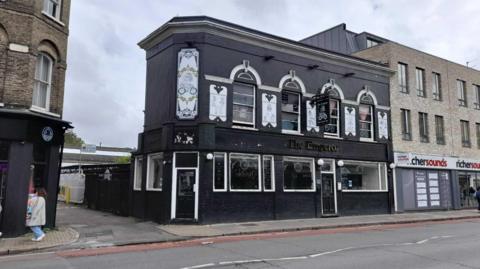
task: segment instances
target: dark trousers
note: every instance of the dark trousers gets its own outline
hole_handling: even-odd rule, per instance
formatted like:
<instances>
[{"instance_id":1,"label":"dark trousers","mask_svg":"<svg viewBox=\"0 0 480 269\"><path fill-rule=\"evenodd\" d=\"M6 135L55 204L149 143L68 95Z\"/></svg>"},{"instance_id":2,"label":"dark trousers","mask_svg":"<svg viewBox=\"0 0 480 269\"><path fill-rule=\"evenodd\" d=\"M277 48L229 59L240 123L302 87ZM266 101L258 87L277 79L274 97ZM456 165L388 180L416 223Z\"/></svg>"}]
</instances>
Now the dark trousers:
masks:
<instances>
[{"instance_id":1,"label":"dark trousers","mask_svg":"<svg viewBox=\"0 0 480 269\"><path fill-rule=\"evenodd\" d=\"M480 197L477 197L478 206L478 210L480 210Z\"/></svg>"}]
</instances>

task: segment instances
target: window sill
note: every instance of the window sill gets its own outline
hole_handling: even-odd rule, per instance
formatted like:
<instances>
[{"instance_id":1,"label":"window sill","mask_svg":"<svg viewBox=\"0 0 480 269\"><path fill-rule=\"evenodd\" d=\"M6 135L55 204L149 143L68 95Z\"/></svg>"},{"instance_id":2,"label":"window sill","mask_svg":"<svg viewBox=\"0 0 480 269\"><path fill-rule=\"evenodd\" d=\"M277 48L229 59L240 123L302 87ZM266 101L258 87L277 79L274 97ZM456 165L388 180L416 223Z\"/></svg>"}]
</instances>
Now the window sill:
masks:
<instances>
[{"instance_id":1,"label":"window sill","mask_svg":"<svg viewBox=\"0 0 480 269\"><path fill-rule=\"evenodd\" d=\"M249 130L254 131L258 131L259 129L252 127L247 127L235 125L232 125L232 128L236 129Z\"/></svg>"},{"instance_id":2,"label":"window sill","mask_svg":"<svg viewBox=\"0 0 480 269\"><path fill-rule=\"evenodd\" d=\"M377 141L372 140L374 139L364 138L360 138L360 141L363 142L367 142L376 143Z\"/></svg>"},{"instance_id":3,"label":"window sill","mask_svg":"<svg viewBox=\"0 0 480 269\"><path fill-rule=\"evenodd\" d=\"M303 134L301 132L297 131L286 130L282 130L283 135L284 134L288 134L295 135L303 136Z\"/></svg>"},{"instance_id":4,"label":"window sill","mask_svg":"<svg viewBox=\"0 0 480 269\"><path fill-rule=\"evenodd\" d=\"M282 191L287 192L314 192L317 190L310 190L312 189L308 190L289 190L285 189Z\"/></svg>"},{"instance_id":5,"label":"window sill","mask_svg":"<svg viewBox=\"0 0 480 269\"><path fill-rule=\"evenodd\" d=\"M35 112L51 116L59 118L62 117L59 114L53 113L46 110L46 109L35 106L31 106L29 110L33 112Z\"/></svg>"},{"instance_id":6,"label":"window sill","mask_svg":"<svg viewBox=\"0 0 480 269\"><path fill-rule=\"evenodd\" d=\"M252 190L254 189L246 190L230 189L230 192L262 192L262 191L258 189L259 190Z\"/></svg>"},{"instance_id":7,"label":"window sill","mask_svg":"<svg viewBox=\"0 0 480 269\"><path fill-rule=\"evenodd\" d=\"M135 189L134 187L133 191L137 191L137 192L142 190L140 189Z\"/></svg>"},{"instance_id":8,"label":"window sill","mask_svg":"<svg viewBox=\"0 0 480 269\"><path fill-rule=\"evenodd\" d=\"M58 19L52 16L44 11L42 11L42 14L51 20L63 27L65 27L65 24Z\"/></svg>"},{"instance_id":9,"label":"window sill","mask_svg":"<svg viewBox=\"0 0 480 269\"><path fill-rule=\"evenodd\" d=\"M343 190L343 189L340 191L345 192L388 192L388 190Z\"/></svg>"},{"instance_id":10,"label":"window sill","mask_svg":"<svg viewBox=\"0 0 480 269\"><path fill-rule=\"evenodd\" d=\"M153 189L147 188L146 191L158 192L162 192L162 189Z\"/></svg>"},{"instance_id":11,"label":"window sill","mask_svg":"<svg viewBox=\"0 0 480 269\"><path fill-rule=\"evenodd\" d=\"M227 190L225 189L213 189L213 192L227 192Z\"/></svg>"},{"instance_id":12,"label":"window sill","mask_svg":"<svg viewBox=\"0 0 480 269\"><path fill-rule=\"evenodd\" d=\"M325 135L322 137L326 138L331 139L343 140L344 138L337 136L332 136L323 134Z\"/></svg>"}]
</instances>

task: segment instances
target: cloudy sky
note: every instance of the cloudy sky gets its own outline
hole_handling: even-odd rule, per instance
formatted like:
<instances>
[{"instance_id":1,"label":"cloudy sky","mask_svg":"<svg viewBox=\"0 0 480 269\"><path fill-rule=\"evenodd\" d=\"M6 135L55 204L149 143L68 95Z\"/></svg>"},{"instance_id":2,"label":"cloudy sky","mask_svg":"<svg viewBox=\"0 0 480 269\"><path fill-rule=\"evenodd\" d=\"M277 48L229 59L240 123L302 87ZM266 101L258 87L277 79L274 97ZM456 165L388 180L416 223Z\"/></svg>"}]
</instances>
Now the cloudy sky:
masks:
<instances>
[{"instance_id":1,"label":"cloudy sky","mask_svg":"<svg viewBox=\"0 0 480 269\"><path fill-rule=\"evenodd\" d=\"M480 2L476 0L449 1L443 0L433 1L398 0L394 1L368 0L349 1L345 0L297 0L293 1L277 0L147 0L136 1L125 0L72 0L64 113L64 118L73 122L76 132L88 143L116 146L135 147L138 133L142 131L145 84L145 54L136 44L144 37L174 16L206 15L294 40L298 40L343 22L347 24L347 28L355 32L367 31L456 62L464 64L468 61L478 69L480 65L480 15Z\"/></svg>"}]
</instances>

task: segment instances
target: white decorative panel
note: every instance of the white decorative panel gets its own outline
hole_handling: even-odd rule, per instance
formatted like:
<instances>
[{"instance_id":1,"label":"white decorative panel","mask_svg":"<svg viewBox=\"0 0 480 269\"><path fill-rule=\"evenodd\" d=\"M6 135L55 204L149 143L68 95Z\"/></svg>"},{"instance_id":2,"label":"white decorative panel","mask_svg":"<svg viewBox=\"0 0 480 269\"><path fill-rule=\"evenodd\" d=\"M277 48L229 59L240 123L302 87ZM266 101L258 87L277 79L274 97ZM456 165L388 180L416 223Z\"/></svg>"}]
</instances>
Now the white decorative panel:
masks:
<instances>
[{"instance_id":1,"label":"white decorative panel","mask_svg":"<svg viewBox=\"0 0 480 269\"><path fill-rule=\"evenodd\" d=\"M350 136L356 136L356 112L355 108L346 106L344 109L345 121L345 126L344 131L345 129L345 135Z\"/></svg>"},{"instance_id":2,"label":"white decorative panel","mask_svg":"<svg viewBox=\"0 0 480 269\"><path fill-rule=\"evenodd\" d=\"M277 96L272 94L262 93L262 126L267 127L273 127L273 128L277 126Z\"/></svg>"},{"instance_id":3,"label":"white decorative panel","mask_svg":"<svg viewBox=\"0 0 480 269\"><path fill-rule=\"evenodd\" d=\"M179 119L194 119L198 113L198 81L199 59L199 52L193 48L189 48L187 49L181 49L178 55L177 84L177 97L176 114Z\"/></svg>"},{"instance_id":4,"label":"white decorative panel","mask_svg":"<svg viewBox=\"0 0 480 269\"><path fill-rule=\"evenodd\" d=\"M388 117L387 113L383 112L378 112L378 130L379 138L382 139L388 139L389 134L388 133Z\"/></svg>"},{"instance_id":5,"label":"white decorative panel","mask_svg":"<svg viewBox=\"0 0 480 269\"><path fill-rule=\"evenodd\" d=\"M209 118L210 120L214 120L218 119L225 122L227 119L227 105L226 107L227 99L227 88L224 86L220 86L212 84L211 84L209 88L210 88L210 97Z\"/></svg>"},{"instance_id":6,"label":"white decorative panel","mask_svg":"<svg viewBox=\"0 0 480 269\"><path fill-rule=\"evenodd\" d=\"M309 101L306 102L307 124L307 131L313 132L311 131L319 132L319 128L317 125L317 121L316 106Z\"/></svg>"}]
</instances>

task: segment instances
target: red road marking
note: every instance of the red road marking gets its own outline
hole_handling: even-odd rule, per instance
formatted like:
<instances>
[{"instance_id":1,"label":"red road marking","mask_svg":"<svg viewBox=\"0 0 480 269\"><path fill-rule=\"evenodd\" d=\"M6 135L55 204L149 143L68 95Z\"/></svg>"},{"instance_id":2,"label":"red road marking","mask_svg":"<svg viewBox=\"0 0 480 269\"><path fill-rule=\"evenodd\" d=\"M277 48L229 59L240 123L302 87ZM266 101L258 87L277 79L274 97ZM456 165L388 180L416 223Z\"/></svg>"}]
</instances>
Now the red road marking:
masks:
<instances>
[{"instance_id":1,"label":"red road marking","mask_svg":"<svg viewBox=\"0 0 480 269\"><path fill-rule=\"evenodd\" d=\"M456 223L463 222L470 219L462 219L459 220L431 221L412 223L375 225L367 226L348 227L325 229L307 230L283 232L269 232L265 233L241 235L223 236L186 240L184 241L153 243L133 245L108 247L89 249L71 250L55 252L57 256L68 258L114 254L130 252L138 252L156 250L175 248L199 246L212 243L222 243L242 241L253 240L259 240L279 238L286 238L304 236L320 235L325 234L348 233L363 231L379 231L402 228L425 226L431 224L437 224Z\"/></svg>"}]
</instances>

